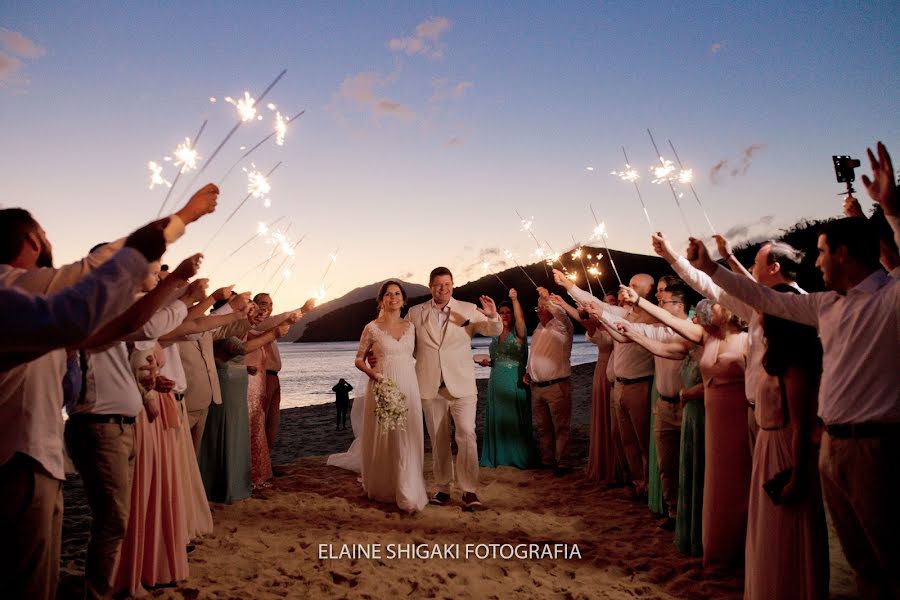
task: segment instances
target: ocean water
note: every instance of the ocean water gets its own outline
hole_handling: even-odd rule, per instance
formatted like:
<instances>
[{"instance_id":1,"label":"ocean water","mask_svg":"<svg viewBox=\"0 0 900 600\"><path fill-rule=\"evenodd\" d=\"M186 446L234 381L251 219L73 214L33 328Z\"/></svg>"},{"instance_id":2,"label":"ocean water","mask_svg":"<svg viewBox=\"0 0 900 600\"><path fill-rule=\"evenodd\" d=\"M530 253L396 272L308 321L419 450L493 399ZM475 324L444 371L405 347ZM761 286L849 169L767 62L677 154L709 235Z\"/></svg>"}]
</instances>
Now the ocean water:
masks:
<instances>
[{"instance_id":1,"label":"ocean water","mask_svg":"<svg viewBox=\"0 0 900 600\"><path fill-rule=\"evenodd\" d=\"M354 342L333 342L331 343L280 343L279 348L282 359L282 370L279 375L281 383L281 408L288 408L330 403L334 401L334 395L331 389L337 382L339 378L345 378L354 388L358 386L361 373L355 368L354 363L358 344ZM596 361L597 348L593 343L583 341L583 336L577 336L572 348L571 365L577 365ZM490 342L489 338L474 338L472 354L486 354ZM490 368L475 365L476 377L480 379L489 377Z\"/></svg>"}]
</instances>

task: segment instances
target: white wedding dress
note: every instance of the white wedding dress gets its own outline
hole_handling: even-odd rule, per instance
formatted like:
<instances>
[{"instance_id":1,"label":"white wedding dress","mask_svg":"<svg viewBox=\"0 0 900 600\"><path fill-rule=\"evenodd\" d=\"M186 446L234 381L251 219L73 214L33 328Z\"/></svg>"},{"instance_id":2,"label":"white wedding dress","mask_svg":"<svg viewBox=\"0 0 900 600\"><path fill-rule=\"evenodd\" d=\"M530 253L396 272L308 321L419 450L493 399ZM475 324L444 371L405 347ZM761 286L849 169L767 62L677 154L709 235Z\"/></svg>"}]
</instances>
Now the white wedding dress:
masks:
<instances>
[{"instance_id":1,"label":"white wedding dress","mask_svg":"<svg viewBox=\"0 0 900 600\"><path fill-rule=\"evenodd\" d=\"M377 369L387 378L392 379L405 396L408 408L405 430L382 431L375 414L375 397L371 380L367 383L364 399L359 398L355 401L351 415L351 423L356 437L348 452L331 456L326 464L361 472L361 480L368 497L376 501L394 503L405 512L415 512L423 509L428 503L423 472L424 458L424 432L421 402L413 355L415 340L414 326L410 322L399 339L395 339L373 320L364 329L358 351L364 355L370 346L377 360Z\"/></svg>"}]
</instances>

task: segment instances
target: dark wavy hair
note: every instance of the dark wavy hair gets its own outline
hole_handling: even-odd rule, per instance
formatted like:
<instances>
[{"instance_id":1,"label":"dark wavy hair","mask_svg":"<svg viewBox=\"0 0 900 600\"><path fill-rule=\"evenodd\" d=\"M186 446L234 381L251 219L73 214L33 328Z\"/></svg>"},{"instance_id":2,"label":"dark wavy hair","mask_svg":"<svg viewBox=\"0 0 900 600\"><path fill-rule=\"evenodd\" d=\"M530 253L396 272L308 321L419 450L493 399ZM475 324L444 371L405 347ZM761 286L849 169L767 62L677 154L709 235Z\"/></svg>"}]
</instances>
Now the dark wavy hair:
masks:
<instances>
[{"instance_id":1,"label":"dark wavy hair","mask_svg":"<svg viewBox=\"0 0 900 600\"><path fill-rule=\"evenodd\" d=\"M380 306L384 296L387 292L389 286L393 285L397 286L400 290L404 303L407 301L407 294L405 290L400 282L396 280L386 280L382 285L376 297L377 302L380 308Z\"/></svg>"},{"instance_id":2,"label":"dark wavy hair","mask_svg":"<svg viewBox=\"0 0 900 600\"><path fill-rule=\"evenodd\" d=\"M807 368L816 373L820 373L822 369L822 347L815 328L768 314L763 314L762 325L766 343L766 350L762 361L763 367L768 374L774 376L781 376L791 367ZM784 284L773 287L776 291L790 293L800 293L795 287Z\"/></svg>"}]
</instances>

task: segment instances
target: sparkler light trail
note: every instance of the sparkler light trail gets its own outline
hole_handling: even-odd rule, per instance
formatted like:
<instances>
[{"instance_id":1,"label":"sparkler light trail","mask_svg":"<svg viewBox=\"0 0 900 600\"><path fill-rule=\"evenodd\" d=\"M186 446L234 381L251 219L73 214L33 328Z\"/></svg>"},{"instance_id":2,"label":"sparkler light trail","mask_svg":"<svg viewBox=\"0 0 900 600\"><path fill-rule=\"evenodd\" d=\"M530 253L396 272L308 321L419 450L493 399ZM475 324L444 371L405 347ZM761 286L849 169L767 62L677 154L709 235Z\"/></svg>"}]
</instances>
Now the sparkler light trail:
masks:
<instances>
[{"instance_id":1,"label":"sparkler light trail","mask_svg":"<svg viewBox=\"0 0 900 600\"><path fill-rule=\"evenodd\" d=\"M572 234L572 240L574 245L571 257L573 260L578 257L585 275L589 293L593 294L591 286L589 274L585 265L583 248L576 240L574 234Z\"/></svg>"},{"instance_id":2,"label":"sparkler light trail","mask_svg":"<svg viewBox=\"0 0 900 600\"><path fill-rule=\"evenodd\" d=\"M253 241L262 236L267 236L272 227L284 219L283 215L268 223L258 222L256 232L249 238L228 254L222 262L209 272L208 278L211 277L226 260L230 258Z\"/></svg>"},{"instance_id":3,"label":"sparkler light trail","mask_svg":"<svg viewBox=\"0 0 900 600\"><path fill-rule=\"evenodd\" d=\"M625 161L626 170L618 172L614 171L610 173L617 176L624 181L633 183L635 191L638 197L643 210L644 215L650 229L651 235L657 231L653 228L646 205L640 192L637 181L640 177L638 171L632 168L624 146L623 145L622 150Z\"/></svg>"},{"instance_id":4,"label":"sparkler light trail","mask_svg":"<svg viewBox=\"0 0 900 600\"><path fill-rule=\"evenodd\" d=\"M160 217L182 173L192 169L196 169L196 162L197 154L195 149L200 137L205 129L208 121L205 118L191 144L186 137L184 145L179 145L176 149L175 154L178 159L175 164L182 164L169 188L156 217Z\"/></svg>"},{"instance_id":5,"label":"sparkler light trail","mask_svg":"<svg viewBox=\"0 0 900 600\"><path fill-rule=\"evenodd\" d=\"M148 161L148 167L150 171L150 180L149 189L152 190L157 185L165 185L171 188L171 183L162 177L162 166L153 161Z\"/></svg>"},{"instance_id":6,"label":"sparkler light trail","mask_svg":"<svg viewBox=\"0 0 900 600\"><path fill-rule=\"evenodd\" d=\"M675 190L670 177L674 170L674 166L671 161L668 161L661 156L655 141L649 128L648 127L647 131L657 156L662 166L662 170L656 170L657 180L653 181L661 183L661 179L665 179L670 189L690 237L693 237L690 225L680 204L679 196Z\"/></svg>"},{"instance_id":7,"label":"sparkler light trail","mask_svg":"<svg viewBox=\"0 0 900 600\"><path fill-rule=\"evenodd\" d=\"M608 246L608 239L607 237L605 223L599 221L591 204L590 209L595 221L596 225L592 233L592 239L597 239L603 243L611 265L618 281L621 286L623 284L616 267L615 263Z\"/></svg>"},{"instance_id":8,"label":"sparkler light trail","mask_svg":"<svg viewBox=\"0 0 900 600\"><path fill-rule=\"evenodd\" d=\"M255 145L251 147L245 152L232 164L219 181L218 185L220 186L230 174L241 162L247 158L267 141L278 134L278 127L276 123L276 129L267 135ZM283 123L285 132L288 125L305 113L305 109L304 109Z\"/></svg>"},{"instance_id":9,"label":"sparkler light trail","mask_svg":"<svg viewBox=\"0 0 900 600\"><path fill-rule=\"evenodd\" d=\"M234 105L242 122L252 121L257 116L257 111L255 107L256 100L250 96L249 92L245 90L243 97L235 101L232 97L228 96L224 97L224 101Z\"/></svg>"},{"instance_id":10,"label":"sparkler light trail","mask_svg":"<svg viewBox=\"0 0 900 600\"><path fill-rule=\"evenodd\" d=\"M222 230L240 209L249 199L253 194L252 188L251 190L230 214L225 221L213 235L205 245L203 251L205 251ZM265 176L266 181L272 174L282 163L280 160Z\"/></svg>"},{"instance_id":11,"label":"sparkler light trail","mask_svg":"<svg viewBox=\"0 0 900 600\"><path fill-rule=\"evenodd\" d=\"M605 290L602 284L601 277L600 279L601 274L602 274L597 265L593 265L588 268L588 273L595 276L601 288L601 291L605 299L606 294Z\"/></svg>"},{"instance_id":12,"label":"sparkler light trail","mask_svg":"<svg viewBox=\"0 0 900 600\"><path fill-rule=\"evenodd\" d=\"M532 284L537 288L538 286L536 283L525 270L516 260L513 254L509 249L505 249L504 252L505 257L516 265L525 275Z\"/></svg>"},{"instance_id":13,"label":"sparkler light trail","mask_svg":"<svg viewBox=\"0 0 900 600\"><path fill-rule=\"evenodd\" d=\"M292 245L288 246L283 246L282 249L285 255L283 259L267 282L264 284L263 289L267 289L274 278L279 272L282 272L282 268L289 258L292 262L291 265L293 266L295 259L295 253L294 251L305 238L305 235ZM290 278L290 267L284 271L288 273L287 277Z\"/></svg>"},{"instance_id":14,"label":"sparkler light trail","mask_svg":"<svg viewBox=\"0 0 900 600\"><path fill-rule=\"evenodd\" d=\"M329 256L330 260L323 274L320 286L323 285L326 277L330 270L332 265L336 263L339 251L340 251L340 246Z\"/></svg>"},{"instance_id":15,"label":"sparkler light trail","mask_svg":"<svg viewBox=\"0 0 900 600\"><path fill-rule=\"evenodd\" d=\"M505 289L509 290L510 289L500 277L497 273L490 270L492 266L489 260L486 259L481 262L482 276L489 274L492 275L503 285Z\"/></svg>"},{"instance_id":16,"label":"sparkler light trail","mask_svg":"<svg viewBox=\"0 0 900 600\"><path fill-rule=\"evenodd\" d=\"M515 212L519 219L522 226L522 231L525 231L533 240L536 246L535 254L542 263L545 255L542 245L536 237L532 229L534 220L534 218L527 220L515 209ZM551 282L552 278L546 264L544 264L545 274Z\"/></svg>"},{"instance_id":17,"label":"sparkler light trail","mask_svg":"<svg viewBox=\"0 0 900 600\"><path fill-rule=\"evenodd\" d=\"M688 185L696 201L700 207L703 214L713 236L716 235L716 231L712 224L706 211L698 196L692 184L693 176L692 169L685 170L683 165L670 139L668 142L678 163L681 170L679 177L679 182Z\"/></svg>"}]
</instances>

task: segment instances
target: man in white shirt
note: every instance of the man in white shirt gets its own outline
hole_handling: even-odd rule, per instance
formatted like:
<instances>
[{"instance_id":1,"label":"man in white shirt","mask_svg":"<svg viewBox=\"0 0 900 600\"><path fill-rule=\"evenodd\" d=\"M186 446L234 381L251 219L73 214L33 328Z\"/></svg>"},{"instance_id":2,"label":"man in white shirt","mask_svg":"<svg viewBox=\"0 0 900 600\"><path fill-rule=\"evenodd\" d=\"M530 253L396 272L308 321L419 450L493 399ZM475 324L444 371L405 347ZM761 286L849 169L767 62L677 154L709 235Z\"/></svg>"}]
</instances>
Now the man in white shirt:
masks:
<instances>
[{"instance_id":1,"label":"man in white shirt","mask_svg":"<svg viewBox=\"0 0 900 600\"><path fill-rule=\"evenodd\" d=\"M66 351L59 349L0 373L0 486L4 491L3 504L0 508L0 529L8 535L7 543L0 545L0 589L9 590L11 595L32 598L55 598L58 577L62 519L62 500L61 483L65 478L63 453L62 380L66 364ZM108 244L81 260L57 269L52 267L52 247L45 232L31 215L20 209L0 210L0 288L14 288L38 294L54 293L78 282L83 276L99 267L126 243L125 239ZM165 242L171 243L183 233L185 226L215 209L218 187L209 184L195 194L183 208L163 222ZM20 219L22 211L28 219Z\"/></svg>"},{"instance_id":2,"label":"man in white shirt","mask_svg":"<svg viewBox=\"0 0 900 600\"><path fill-rule=\"evenodd\" d=\"M718 266L709 256L703 243L693 239L687 253L692 265L712 276L713 281L731 294L763 312L816 327L823 346L823 371L819 395L818 415L825 424L819 463L823 493L847 559L856 571L860 594L865 597L900 597L900 516L895 505L900 489L897 475L900 470L900 372L897 368L897 358L900 354L900 281L884 272L879 263L878 237L864 218L847 218L825 224L819 236L817 264L830 291L804 295L780 293Z\"/></svg>"},{"instance_id":3,"label":"man in white shirt","mask_svg":"<svg viewBox=\"0 0 900 600\"><path fill-rule=\"evenodd\" d=\"M564 309L552 302L546 289L538 288L539 294L537 312L539 323L531 338L531 346L523 382L531 388L532 413L538 437L538 443L543 467L553 467L555 476L564 476L571 469L569 448L572 405L571 400L571 355L574 327Z\"/></svg>"},{"instance_id":4,"label":"man in white shirt","mask_svg":"<svg viewBox=\"0 0 900 600\"><path fill-rule=\"evenodd\" d=\"M620 435L633 486L632 495L646 496L649 461L651 392L654 366L652 354L636 344L618 344L614 354L616 382L613 389L612 400L613 409L617 416ZM655 324L656 322L637 306L613 306L603 303L586 291L580 289L560 272L554 269L554 278L557 284L562 286L577 303L598 305L604 313L638 323ZM630 279L630 286L644 298L649 298L653 291L654 279L646 274L637 274Z\"/></svg>"}]
</instances>

